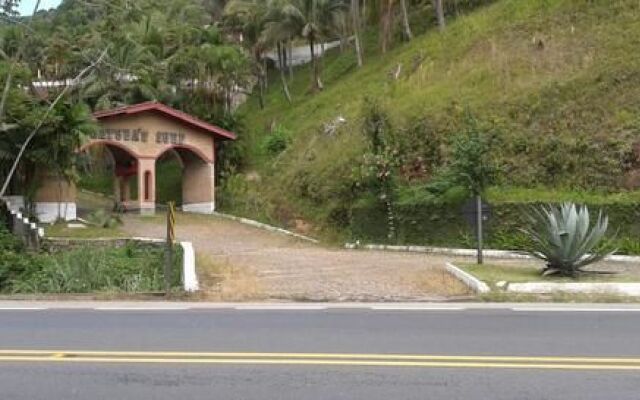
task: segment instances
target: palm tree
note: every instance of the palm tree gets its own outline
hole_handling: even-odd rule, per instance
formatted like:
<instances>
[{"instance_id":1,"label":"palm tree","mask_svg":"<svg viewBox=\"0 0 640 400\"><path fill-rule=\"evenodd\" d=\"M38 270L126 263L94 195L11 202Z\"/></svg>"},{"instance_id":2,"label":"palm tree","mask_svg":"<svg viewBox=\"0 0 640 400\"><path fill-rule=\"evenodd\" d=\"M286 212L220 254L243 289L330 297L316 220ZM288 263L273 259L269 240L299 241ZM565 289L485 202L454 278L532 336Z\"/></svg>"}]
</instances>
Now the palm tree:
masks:
<instances>
[{"instance_id":1,"label":"palm tree","mask_svg":"<svg viewBox=\"0 0 640 400\"><path fill-rule=\"evenodd\" d=\"M266 88L266 69L264 65L264 53L266 49L266 43L262 40L262 33L265 27L268 5L266 0L231 0L226 5L224 11L224 24L230 28L233 32L239 36L239 40L244 47L248 49L253 59L253 69L258 81L259 99L260 107L264 108L264 91Z\"/></svg>"},{"instance_id":2,"label":"palm tree","mask_svg":"<svg viewBox=\"0 0 640 400\"><path fill-rule=\"evenodd\" d=\"M158 96L158 80L153 68L158 66L155 59L146 47L132 40L128 39L114 45L109 52L108 57L98 69L83 92L83 96L93 104L95 109L104 109L149 100L156 100Z\"/></svg>"},{"instance_id":3,"label":"palm tree","mask_svg":"<svg viewBox=\"0 0 640 400\"><path fill-rule=\"evenodd\" d=\"M312 89L321 90L323 86L321 81L319 65L316 53L316 46L322 39L326 38L326 29L330 24L334 24L345 11L345 3L341 0L272 0L266 18L267 22L263 34L267 40L278 41L287 38L301 37L306 40L309 46L312 64Z\"/></svg>"}]
</instances>

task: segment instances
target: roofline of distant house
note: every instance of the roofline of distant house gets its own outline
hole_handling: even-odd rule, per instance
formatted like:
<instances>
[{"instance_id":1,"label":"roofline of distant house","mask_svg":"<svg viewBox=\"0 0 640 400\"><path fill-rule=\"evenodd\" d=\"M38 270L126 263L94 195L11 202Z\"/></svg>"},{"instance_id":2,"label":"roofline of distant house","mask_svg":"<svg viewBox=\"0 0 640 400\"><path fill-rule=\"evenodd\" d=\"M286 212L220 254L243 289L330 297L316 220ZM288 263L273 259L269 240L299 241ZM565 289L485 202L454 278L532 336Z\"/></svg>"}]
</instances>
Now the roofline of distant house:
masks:
<instances>
[{"instance_id":1,"label":"roofline of distant house","mask_svg":"<svg viewBox=\"0 0 640 400\"><path fill-rule=\"evenodd\" d=\"M224 140L236 140L236 134L214 125L208 123L188 114L170 107L161 103L152 101L138 104L120 107L108 110L95 112L93 115L97 120L100 120L125 115L132 115L147 112L157 112L197 129L214 135Z\"/></svg>"}]
</instances>

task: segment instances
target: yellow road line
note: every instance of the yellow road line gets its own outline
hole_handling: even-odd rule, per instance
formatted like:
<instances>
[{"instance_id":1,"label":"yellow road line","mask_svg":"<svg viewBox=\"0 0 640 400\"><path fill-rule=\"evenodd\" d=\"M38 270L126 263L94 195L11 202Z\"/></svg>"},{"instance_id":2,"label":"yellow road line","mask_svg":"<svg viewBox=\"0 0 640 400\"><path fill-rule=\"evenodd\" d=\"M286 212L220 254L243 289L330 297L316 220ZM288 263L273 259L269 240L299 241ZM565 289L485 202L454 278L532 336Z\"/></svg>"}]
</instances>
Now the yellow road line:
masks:
<instances>
[{"instance_id":1,"label":"yellow road line","mask_svg":"<svg viewBox=\"0 0 640 400\"><path fill-rule=\"evenodd\" d=\"M317 359L344 359L367 360L396 360L400 361L411 360L422 361L426 360L443 361L485 361L508 362L538 362L547 363L551 362L566 363L603 363L626 364L640 364L640 358L613 357L568 357L546 356L478 356L456 355L431 355L391 354L333 353L286 353L264 352L165 352L143 351L106 351L42 350L0 350L0 357L17 355L24 356L32 356L63 355L69 357L79 356L84 357L88 356L112 358L117 357L132 357L197 358L256 358Z\"/></svg>"},{"instance_id":2,"label":"yellow road line","mask_svg":"<svg viewBox=\"0 0 640 400\"><path fill-rule=\"evenodd\" d=\"M572 357L510 356L458 356L436 355L382 354L293 353L184 352L94 351L34 350L0 350L0 363L13 362L54 362L77 363L103 363L212 364L279 365L367 366L394 367L487 368L544 369L600 370L640 370L640 358Z\"/></svg>"},{"instance_id":3,"label":"yellow road line","mask_svg":"<svg viewBox=\"0 0 640 400\"><path fill-rule=\"evenodd\" d=\"M73 358L45 357L1 356L0 362L39 362L62 363L128 363L161 364L221 364L252 365L286 365L331 366L396 367L449 368L478 368L511 369L586 370L633 371L640 371L640 365L590 364L574 364L512 363L450 362L390 361L342 360L279 359L219 359L211 358L207 359L179 358L119 358L97 357Z\"/></svg>"}]
</instances>

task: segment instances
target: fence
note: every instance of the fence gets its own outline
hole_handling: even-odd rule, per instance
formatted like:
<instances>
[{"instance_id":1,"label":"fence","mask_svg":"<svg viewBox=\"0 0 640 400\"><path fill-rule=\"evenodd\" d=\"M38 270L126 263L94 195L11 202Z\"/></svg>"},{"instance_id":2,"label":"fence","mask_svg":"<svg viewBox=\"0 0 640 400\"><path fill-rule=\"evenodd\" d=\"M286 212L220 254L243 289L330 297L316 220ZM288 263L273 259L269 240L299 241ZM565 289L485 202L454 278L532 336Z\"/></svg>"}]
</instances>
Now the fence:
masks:
<instances>
[{"instance_id":1,"label":"fence","mask_svg":"<svg viewBox=\"0 0 640 400\"><path fill-rule=\"evenodd\" d=\"M23 242L26 248L35 251L39 250L44 236L44 232L43 228L39 228L35 223L30 221L28 217L24 215L22 211L17 207L13 206L10 200L0 200L0 213L9 230Z\"/></svg>"}]
</instances>

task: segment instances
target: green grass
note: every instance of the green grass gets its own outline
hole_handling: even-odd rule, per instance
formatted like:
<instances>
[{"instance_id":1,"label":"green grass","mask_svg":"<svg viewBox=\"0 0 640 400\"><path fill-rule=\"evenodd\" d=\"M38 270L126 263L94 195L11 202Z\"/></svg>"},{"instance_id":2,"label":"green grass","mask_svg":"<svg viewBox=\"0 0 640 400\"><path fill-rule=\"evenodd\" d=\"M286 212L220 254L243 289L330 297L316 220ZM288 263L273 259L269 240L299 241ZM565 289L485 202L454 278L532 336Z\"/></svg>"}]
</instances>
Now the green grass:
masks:
<instances>
[{"instance_id":1,"label":"green grass","mask_svg":"<svg viewBox=\"0 0 640 400\"><path fill-rule=\"evenodd\" d=\"M550 276L546 277L541 276L541 269L536 267L528 266L495 265L487 264L479 265L475 264L463 264L459 266L467 272L473 275L493 288L496 288L496 283L503 281L510 283L537 282L556 282L560 283L567 282L629 282L640 281L637 277L622 274L590 275L585 275L576 280L570 278Z\"/></svg>"},{"instance_id":2,"label":"green grass","mask_svg":"<svg viewBox=\"0 0 640 400\"><path fill-rule=\"evenodd\" d=\"M117 238L128 237L120 228L101 228L88 226L84 228L69 228L66 223L59 223L45 227L45 237L64 238L86 239L107 238Z\"/></svg>"},{"instance_id":3,"label":"green grass","mask_svg":"<svg viewBox=\"0 0 640 400\"><path fill-rule=\"evenodd\" d=\"M594 205L623 204L636 204L640 203L640 191L600 192L593 192L581 190L569 190L545 188L499 187L491 187L487 193L487 200L491 203L520 203L524 204L534 202L546 202L550 203L567 202L573 202Z\"/></svg>"},{"instance_id":4,"label":"green grass","mask_svg":"<svg viewBox=\"0 0 640 400\"><path fill-rule=\"evenodd\" d=\"M72 294L105 292L110 293L145 293L162 291L164 284L164 253L163 249L140 246L132 244L122 248L96 248L86 247L53 254L28 255L28 264L7 282L0 290L6 293L68 293ZM172 278L173 286L179 286L180 282L179 264L182 254L178 250Z\"/></svg>"},{"instance_id":5,"label":"green grass","mask_svg":"<svg viewBox=\"0 0 640 400\"><path fill-rule=\"evenodd\" d=\"M261 177L246 184L250 187L225 202L233 212L264 220L278 221L283 226L292 216L305 218L320 226L329 224L338 212L343 213L351 207L348 188L353 187L353 170L361 163L364 146L361 131L362 99L369 97L380 99L391 118L392 125L400 130L416 118L424 118L438 135L448 136L458 130L465 108L470 108L478 119L499 128L501 141L495 152L503 167L500 179L501 187L490 191L489 199L496 202L517 202L574 200L602 204L614 202L634 203L640 201L640 192L613 194L623 188L625 155L640 130L640 120L637 111L640 107L640 61L635 42L629 38L640 33L640 4L635 0L580 2L569 0L498 0L494 4L451 20L444 34L431 29L408 43L399 43L384 56L379 54L375 33L367 32L365 66L357 69L353 51L332 50L323 61L324 91L310 94L310 66L299 67L289 84L294 104L285 99L277 76L272 75L263 110L254 95L240 110L243 127L239 133L246 160L246 170ZM282 154L275 156L265 153L263 143L271 128L278 125L291 132L292 143ZM347 121L332 138L322 134L322 127L340 116ZM399 65L402 71L397 81L389 76Z\"/></svg>"}]
</instances>

